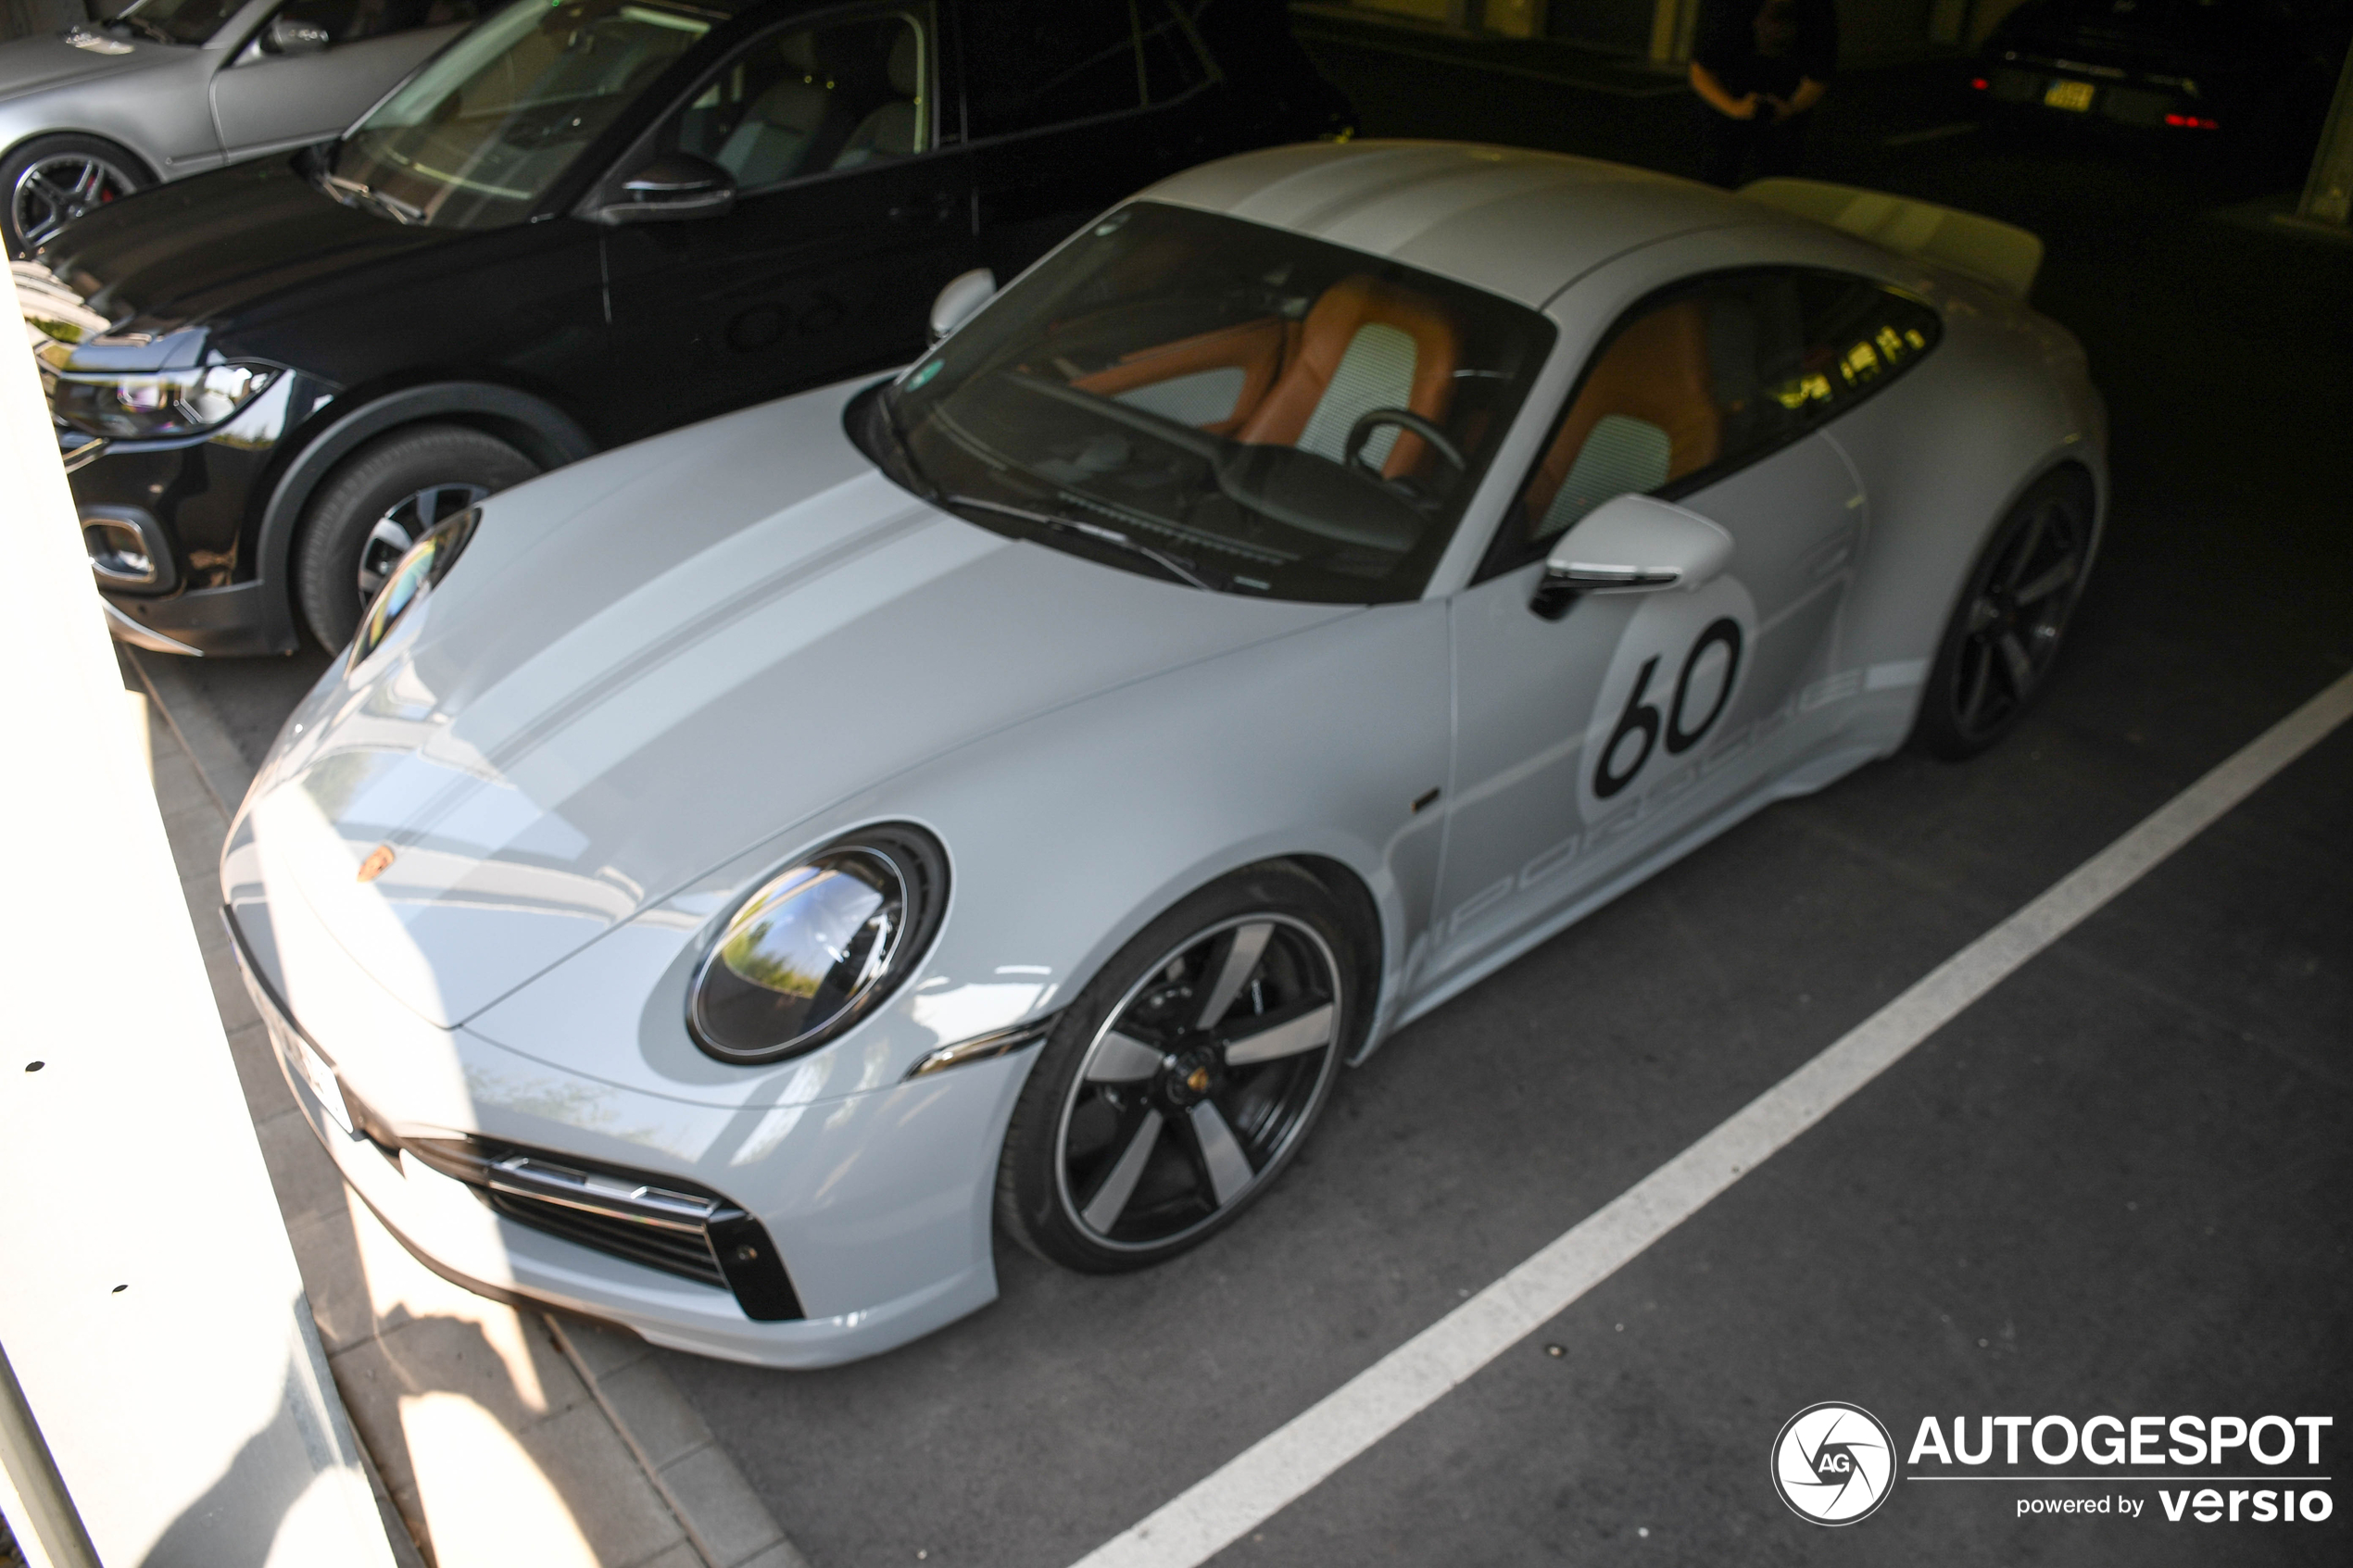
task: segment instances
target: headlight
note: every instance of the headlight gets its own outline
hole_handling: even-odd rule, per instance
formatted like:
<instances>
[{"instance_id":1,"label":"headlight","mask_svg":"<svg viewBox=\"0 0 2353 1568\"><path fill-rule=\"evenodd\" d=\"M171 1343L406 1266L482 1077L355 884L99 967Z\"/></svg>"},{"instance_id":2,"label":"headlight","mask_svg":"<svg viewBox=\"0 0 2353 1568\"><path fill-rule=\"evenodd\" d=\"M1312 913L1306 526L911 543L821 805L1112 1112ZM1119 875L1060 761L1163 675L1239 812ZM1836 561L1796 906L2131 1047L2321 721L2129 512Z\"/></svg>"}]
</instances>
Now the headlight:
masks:
<instances>
[{"instance_id":1,"label":"headlight","mask_svg":"<svg viewBox=\"0 0 2353 1568\"><path fill-rule=\"evenodd\" d=\"M892 825L860 832L773 876L739 906L701 963L691 989L690 1030L705 1052L731 1063L765 1063L809 1051L847 1032L888 997L921 960L945 910L947 882L945 855L929 834L909 826Z\"/></svg>"},{"instance_id":2,"label":"headlight","mask_svg":"<svg viewBox=\"0 0 2353 1568\"><path fill-rule=\"evenodd\" d=\"M363 616L353 643L350 662L354 666L365 660L387 638L403 615L431 587L441 581L469 542L479 519L479 508L468 508L425 533L396 563Z\"/></svg>"},{"instance_id":3,"label":"headlight","mask_svg":"<svg viewBox=\"0 0 2353 1568\"><path fill-rule=\"evenodd\" d=\"M273 383L280 371L271 367L232 364L170 371L104 375L55 374L50 386L53 413L68 424L89 434L114 439L152 439L193 433L224 422Z\"/></svg>"}]
</instances>

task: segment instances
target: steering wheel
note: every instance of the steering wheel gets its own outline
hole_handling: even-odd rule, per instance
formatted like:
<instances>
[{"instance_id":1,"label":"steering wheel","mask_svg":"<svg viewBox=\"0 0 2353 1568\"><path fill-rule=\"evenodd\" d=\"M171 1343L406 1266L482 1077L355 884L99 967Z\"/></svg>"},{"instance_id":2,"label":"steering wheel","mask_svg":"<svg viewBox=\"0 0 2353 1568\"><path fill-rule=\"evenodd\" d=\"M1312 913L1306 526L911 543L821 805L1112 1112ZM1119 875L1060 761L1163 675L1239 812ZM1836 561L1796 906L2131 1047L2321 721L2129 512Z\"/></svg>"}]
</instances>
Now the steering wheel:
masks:
<instances>
[{"instance_id":1,"label":"steering wheel","mask_svg":"<svg viewBox=\"0 0 2353 1568\"><path fill-rule=\"evenodd\" d=\"M1355 421L1345 442L1343 462L1350 467L1362 467L1378 479L1381 477L1377 467L1362 461L1363 450L1374 431L1383 426L1395 426L1414 433L1448 462L1459 473L1466 471L1466 461L1461 450L1433 421L1404 408L1388 408L1368 410Z\"/></svg>"}]
</instances>

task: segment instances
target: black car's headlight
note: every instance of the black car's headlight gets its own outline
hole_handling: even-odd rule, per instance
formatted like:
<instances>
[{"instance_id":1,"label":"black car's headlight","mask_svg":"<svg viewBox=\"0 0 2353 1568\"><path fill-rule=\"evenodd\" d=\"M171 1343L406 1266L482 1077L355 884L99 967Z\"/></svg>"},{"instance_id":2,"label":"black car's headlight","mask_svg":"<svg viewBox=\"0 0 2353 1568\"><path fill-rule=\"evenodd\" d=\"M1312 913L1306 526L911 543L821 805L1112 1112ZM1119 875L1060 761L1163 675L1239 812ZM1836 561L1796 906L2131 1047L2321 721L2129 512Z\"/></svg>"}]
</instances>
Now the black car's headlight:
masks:
<instances>
[{"instance_id":1,"label":"black car's headlight","mask_svg":"<svg viewBox=\"0 0 2353 1568\"><path fill-rule=\"evenodd\" d=\"M479 508L468 508L438 524L416 541L394 566L363 616L353 642L350 663L355 666L366 659L386 639L405 613L447 573L472 537L480 516Z\"/></svg>"},{"instance_id":2,"label":"black car's headlight","mask_svg":"<svg viewBox=\"0 0 2353 1568\"><path fill-rule=\"evenodd\" d=\"M691 987L687 1020L696 1041L709 1055L745 1065L771 1062L814 1049L845 1033L888 997L921 961L944 913L948 884L945 854L931 834L903 823L857 831L770 878L738 906L704 958Z\"/></svg>"},{"instance_id":3,"label":"black car's headlight","mask_svg":"<svg viewBox=\"0 0 2353 1568\"><path fill-rule=\"evenodd\" d=\"M225 422L272 383L281 372L271 366L228 364L154 372L99 374L55 373L48 380L53 413L62 421L91 435L123 440L157 439L195 433Z\"/></svg>"}]
</instances>

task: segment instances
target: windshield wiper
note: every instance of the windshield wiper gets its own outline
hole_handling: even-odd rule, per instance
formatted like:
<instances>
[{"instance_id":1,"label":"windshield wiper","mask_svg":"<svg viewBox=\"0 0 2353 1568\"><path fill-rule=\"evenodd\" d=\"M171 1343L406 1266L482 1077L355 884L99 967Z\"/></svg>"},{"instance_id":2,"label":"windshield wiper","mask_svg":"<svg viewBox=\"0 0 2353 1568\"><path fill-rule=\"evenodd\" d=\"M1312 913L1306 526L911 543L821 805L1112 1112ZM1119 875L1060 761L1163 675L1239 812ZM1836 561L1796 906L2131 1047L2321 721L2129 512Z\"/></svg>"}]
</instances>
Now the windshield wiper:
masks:
<instances>
[{"instance_id":1,"label":"windshield wiper","mask_svg":"<svg viewBox=\"0 0 2353 1568\"><path fill-rule=\"evenodd\" d=\"M329 194L346 204L363 203L407 227L421 221L427 216L422 209L384 193L377 192L367 184L331 173L321 175L321 183Z\"/></svg>"},{"instance_id":2,"label":"windshield wiper","mask_svg":"<svg viewBox=\"0 0 2353 1568\"><path fill-rule=\"evenodd\" d=\"M938 498L948 506L963 506L1017 518L1059 531L1071 533L1121 548L1150 560L1180 580L1204 591L1218 592L1191 563L1133 538L1120 531L1091 522L970 495L951 495Z\"/></svg>"}]
</instances>

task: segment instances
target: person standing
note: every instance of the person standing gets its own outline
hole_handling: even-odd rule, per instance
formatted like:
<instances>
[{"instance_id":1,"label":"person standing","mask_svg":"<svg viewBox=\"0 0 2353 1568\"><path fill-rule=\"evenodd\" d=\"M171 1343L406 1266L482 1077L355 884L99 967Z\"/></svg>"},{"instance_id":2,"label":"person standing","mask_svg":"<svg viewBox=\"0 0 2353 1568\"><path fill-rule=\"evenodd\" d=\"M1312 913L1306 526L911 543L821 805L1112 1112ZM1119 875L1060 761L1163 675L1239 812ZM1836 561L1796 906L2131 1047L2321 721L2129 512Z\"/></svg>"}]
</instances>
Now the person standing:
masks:
<instances>
[{"instance_id":1,"label":"person standing","mask_svg":"<svg viewBox=\"0 0 2353 1568\"><path fill-rule=\"evenodd\" d=\"M1689 77L1702 105L1704 180L1731 189L1751 179L1795 172L1811 111L1824 95L1837 61L1837 21L1831 0L1703 0Z\"/></svg>"}]
</instances>

